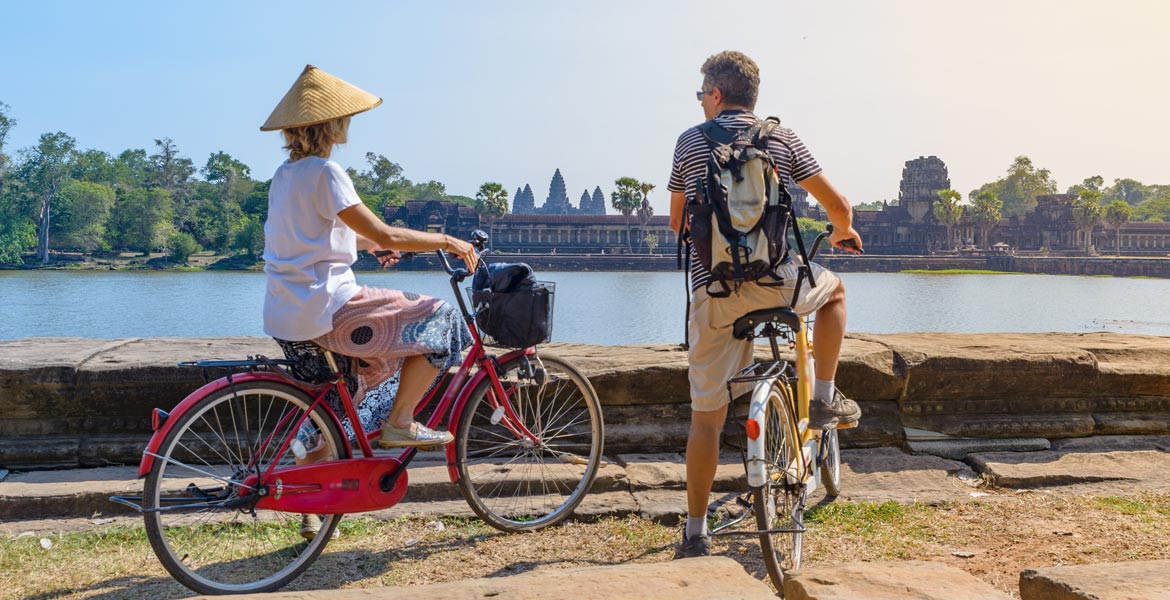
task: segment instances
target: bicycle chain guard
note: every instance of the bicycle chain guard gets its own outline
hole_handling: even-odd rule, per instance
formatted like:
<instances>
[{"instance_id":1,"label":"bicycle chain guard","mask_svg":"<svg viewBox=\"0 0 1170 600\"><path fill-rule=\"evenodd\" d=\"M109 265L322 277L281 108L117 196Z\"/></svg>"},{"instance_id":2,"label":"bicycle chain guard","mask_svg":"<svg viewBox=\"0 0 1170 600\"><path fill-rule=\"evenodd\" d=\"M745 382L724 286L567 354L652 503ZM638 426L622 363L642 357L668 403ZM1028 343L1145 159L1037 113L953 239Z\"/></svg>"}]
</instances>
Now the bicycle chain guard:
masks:
<instances>
[{"instance_id":1,"label":"bicycle chain guard","mask_svg":"<svg viewBox=\"0 0 1170 600\"><path fill-rule=\"evenodd\" d=\"M344 514L365 512L389 508L401 501L408 486L407 471L397 457L380 458L356 458L276 469L270 476L266 490L255 508L305 514ZM395 478L393 488L388 491L382 491L381 481L385 475ZM243 483L255 486L255 475Z\"/></svg>"}]
</instances>

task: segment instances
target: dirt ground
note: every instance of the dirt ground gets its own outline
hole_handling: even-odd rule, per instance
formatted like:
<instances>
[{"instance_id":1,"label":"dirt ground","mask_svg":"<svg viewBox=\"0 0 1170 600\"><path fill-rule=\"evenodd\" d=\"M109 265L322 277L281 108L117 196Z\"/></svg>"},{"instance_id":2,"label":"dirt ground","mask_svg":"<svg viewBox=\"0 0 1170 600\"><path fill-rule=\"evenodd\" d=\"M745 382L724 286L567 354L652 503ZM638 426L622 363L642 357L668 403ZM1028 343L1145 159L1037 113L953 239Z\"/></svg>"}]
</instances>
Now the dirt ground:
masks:
<instances>
[{"instance_id":1,"label":"dirt ground","mask_svg":"<svg viewBox=\"0 0 1170 600\"><path fill-rule=\"evenodd\" d=\"M975 501L936 505L884 503L837 503L814 507L808 513L809 532L805 536L805 564L914 559L935 561L958 567L1015 596L1021 569L1054 565L1153 559L1170 556L1170 494L1146 494L1126 496L1070 496L1033 492L992 496ZM287 589L326 589L413 585L481 577L505 576L532 570L671 560L680 530L632 516L585 523L576 522L533 534L506 535L496 532L477 520L463 519L379 521L355 516L342 522L342 534L328 546L324 555ZM141 527L98 526L85 533L13 535L0 540L0 598L178 598L193 594L169 578L152 553ZM755 539L717 539L714 553L732 557L759 578L765 577Z\"/></svg>"}]
</instances>

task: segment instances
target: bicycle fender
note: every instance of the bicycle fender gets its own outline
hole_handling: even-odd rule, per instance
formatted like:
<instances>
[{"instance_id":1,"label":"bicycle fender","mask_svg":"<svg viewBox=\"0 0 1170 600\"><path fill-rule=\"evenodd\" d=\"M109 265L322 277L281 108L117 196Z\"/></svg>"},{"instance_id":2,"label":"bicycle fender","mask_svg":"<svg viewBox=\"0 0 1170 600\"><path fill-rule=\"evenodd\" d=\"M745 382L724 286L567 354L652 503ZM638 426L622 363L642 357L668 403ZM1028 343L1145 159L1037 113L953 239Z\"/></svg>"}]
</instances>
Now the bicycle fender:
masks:
<instances>
[{"instance_id":1,"label":"bicycle fender","mask_svg":"<svg viewBox=\"0 0 1170 600\"><path fill-rule=\"evenodd\" d=\"M480 382L488 377L486 369L479 369L463 386L450 411L448 421L450 429L457 429L464 407L472 392ZM457 483L459 479L456 451L456 443L446 444L446 457L449 476L452 483ZM535 348L524 348L507 353L497 359L497 363L503 363L521 356L531 356L536 354Z\"/></svg>"},{"instance_id":2,"label":"bicycle fender","mask_svg":"<svg viewBox=\"0 0 1170 600\"><path fill-rule=\"evenodd\" d=\"M152 436L143 455L138 471L138 477L145 477L149 472L154 462L153 454L157 454L164 439L182 415L198 402L210 394L217 392L232 385L255 381L264 381L290 385L288 380L274 373L260 372L248 372L232 375L230 380L226 377L214 380L197 389L187 396L171 411L166 421ZM337 418L330 409L328 412L336 422ZM337 422L339 429L341 422Z\"/></svg>"},{"instance_id":3,"label":"bicycle fender","mask_svg":"<svg viewBox=\"0 0 1170 600\"><path fill-rule=\"evenodd\" d=\"M751 397L747 419L755 421L760 433L754 440L749 435L746 440L746 473L749 487L756 488L763 486L767 476L766 447L766 436L767 432L766 411L771 385L771 381L761 381L756 384Z\"/></svg>"}]
</instances>

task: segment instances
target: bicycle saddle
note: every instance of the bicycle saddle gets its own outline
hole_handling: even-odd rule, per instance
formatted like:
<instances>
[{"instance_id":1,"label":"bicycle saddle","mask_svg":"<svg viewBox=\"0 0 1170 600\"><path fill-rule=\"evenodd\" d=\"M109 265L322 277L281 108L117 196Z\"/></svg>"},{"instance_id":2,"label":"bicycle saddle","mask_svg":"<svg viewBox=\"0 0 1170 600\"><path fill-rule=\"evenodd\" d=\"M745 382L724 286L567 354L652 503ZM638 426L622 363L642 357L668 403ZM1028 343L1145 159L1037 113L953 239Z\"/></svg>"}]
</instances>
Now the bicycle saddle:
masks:
<instances>
[{"instance_id":1,"label":"bicycle saddle","mask_svg":"<svg viewBox=\"0 0 1170 600\"><path fill-rule=\"evenodd\" d=\"M733 336L737 339L748 339L757 327L769 322L784 325L795 331L799 331L802 325L800 317L787 307L779 307L753 311L737 319L733 326Z\"/></svg>"}]
</instances>

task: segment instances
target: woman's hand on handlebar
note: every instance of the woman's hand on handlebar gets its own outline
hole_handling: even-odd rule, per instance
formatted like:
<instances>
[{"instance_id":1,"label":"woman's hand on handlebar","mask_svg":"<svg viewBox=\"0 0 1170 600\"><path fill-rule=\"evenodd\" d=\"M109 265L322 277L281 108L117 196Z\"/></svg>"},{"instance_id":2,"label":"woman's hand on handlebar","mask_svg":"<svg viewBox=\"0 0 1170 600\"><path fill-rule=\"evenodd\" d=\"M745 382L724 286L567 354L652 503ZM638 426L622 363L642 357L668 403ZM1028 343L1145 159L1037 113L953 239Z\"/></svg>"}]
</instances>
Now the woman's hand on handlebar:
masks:
<instances>
[{"instance_id":1,"label":"woman's hand on handlebar","mask_svg":"<svg viewBox=\"0 0 1170 600\"><path fill-rule=\"evenodd\" d=\"M829 241L833 247L852 253L861 253L863 250L862 240L858 233L851 225L845 228L834 228L830 236Z\"/></svg>"},{"instance_id":2,"label":"woman's hand on handlebar","mask_svg":"<svg viewBox=\"0 0 1170 600\"><path fill-rule=\"evenodd\" d=\"M443 249L454 254L464 262L469 272L474 273L478 263L479 258L474 246L470 243L451 236L446 236L446 245Z\"/></svg>"}]
</instances>

